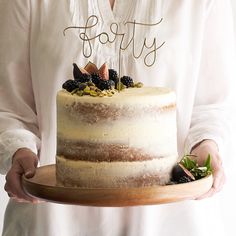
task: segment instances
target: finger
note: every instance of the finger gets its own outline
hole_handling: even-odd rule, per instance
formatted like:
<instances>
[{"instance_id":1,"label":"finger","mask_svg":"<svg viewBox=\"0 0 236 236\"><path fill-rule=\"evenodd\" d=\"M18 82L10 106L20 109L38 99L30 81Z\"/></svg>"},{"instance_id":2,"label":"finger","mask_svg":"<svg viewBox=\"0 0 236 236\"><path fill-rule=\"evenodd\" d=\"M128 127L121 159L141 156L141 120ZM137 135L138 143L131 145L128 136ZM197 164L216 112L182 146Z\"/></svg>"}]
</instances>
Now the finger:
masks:
<instances>
[{"instance_id":1,"label":"finger","mask_svg":"<svg viewBox=\"0 0 236 236\"><path fill-rule=\"evenodd\" d=\"M7 192L7 193L9 197L10 198L14 200L24 202L22 201L28 202L28 201L21 199L20 199L14 194L10 192L8 187L4 187Z\"/></svg>"},{"instance_id":2,"label":"finger","mask_svg":"<svg viewBox=\"0 0 236 236\"><path fill-rule=\"evenodd\" d=\"M33 204L45 203L45 201L37 200L39 199L33 199L32 201L24 200L26 199L22 199L15 197L10 198L19 203L32 203L30 204L34 203Z\"/></svg>"},{"instance_id":3,"label":"finger","mask_svg":"<svg viewBox=\"0 0 236 236\"><path fill-rule=\"evenodd\" d=\"M211 197L218 192L220 192L222 189L224 185L225 181L225 176L223 172L218 174L217 178L214 178L214 181L211 189L206 193L196 198L196 200L202 200L200 199Z\"/></svg>"},{"instance_id":4,"label":"finger","mask_svg":"<svg viewBox=\"0 0 236 236\"><path fill-rule=\"evenodd\" d=\"M20 164L21 170L22 171L16 171L20 174L22 174L24 173L27 179L28 178L32 178L35 174L36 169L37 165L38 162L37 157L36 155L32 153L30 156L27 156L23 158L18 159L16 163ZM16 164L16 168L17 168L17 164Z\"/></svg>"},{"instance_id":5,"label":"finger","mask_svg":"<svg viewBox=\"0 0 236 236\"><path fill-rule=\"evenodd\" d=\"M211 188L208 192L196 198L196 200L203 200L201 199L212 197L216 192L217 191L213 188Z\"/></svg>"},{"instance_id":6,"label":"finger","mask_svg":"<svg viewBox=\"0 0 236 236\"><path fill-rule=\"evenodd\" d=\"M12 196L11 199L12 200L13 200L19 203L30 203L32 202L24 199L17 198L19 197Z\"/></svg>"},{"instance_id":7,"label":"finger","mask_svg":"<svg viewBox=\"0 0 236 236\"><path fill-rule=\"evenodd\" d=\"M218 173L218 174L214 176L213 188L217 191L217 192L221 190L224 184L224 177L222 173Z\"/></svg>"},{"instance_id":8,"label":"finger","mask_svg":"<svg viewBox=\"0 0 236 236\"><path fill-rule=\"evenodd\" d=\"M23 199L28 201L33 202L34 198L33 198L29 196L24 192L22 187L21 184L21 175L20 175L15 172L11 170L10 170L8 175L7 176L7 181L6 188L8 193L12 195L10 196L14 196L20 199Z\"/></svg>"},{"instance_id":9,"label":"finger","mask_svg":"<svg viewBox=\"0 0 236 236\"><path fill-rule=\"evenodd\" d=\"M225 179L225 175L222 175L221 178L216 179L216 180L213 184L213 188L217 191L215 192L220 192L222 190L225 183L226 177Z\"/></svg>"},{"instance_id":10,"label":"finger","mask_svg":"<svg viewBox=\"0 0 236 236\"><path fill-rule=\"evenodd\" d=\"M13 200L17 201L18 202L30 202L30 201L20 198L19 198L14 194L10 192L7 193L7 194L9 197L10 198Z\"/></svg>"},{"instance_id":11,"label":"finger","mask_svg":"<svg viewBox=\"0 0 236 236\"><path fill-rule=\"evenodd\" d=\"M226 179L223 167L220 165L219 165L214 169L213 176L214 181L213 184L213 188L215 188L217 192L221 190L224 184Z\"/></svg>"}]
</instances>

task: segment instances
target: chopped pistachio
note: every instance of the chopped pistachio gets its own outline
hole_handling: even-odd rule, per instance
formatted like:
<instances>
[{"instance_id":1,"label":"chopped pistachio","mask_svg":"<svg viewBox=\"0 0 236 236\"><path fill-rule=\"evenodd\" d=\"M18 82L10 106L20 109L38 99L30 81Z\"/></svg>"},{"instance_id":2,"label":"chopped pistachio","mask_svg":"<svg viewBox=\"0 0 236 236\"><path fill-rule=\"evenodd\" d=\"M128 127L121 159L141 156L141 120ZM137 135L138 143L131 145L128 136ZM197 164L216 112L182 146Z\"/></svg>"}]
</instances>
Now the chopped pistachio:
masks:
<instances>
[{"instance_id":1,"label":"chopped pistachio","mask_svg":"<svg viewBox=\"0 0 236 236\"><path fill-rule=\"evenodd\" d=\"M96 91L97 89L97 87L95 86L90 86L90 90Z\"/></svg>"},{"instance_id":2,"label":"chopped pistachio","mask_svg":"<svg viewBox=\"0 0 236 236\"><path fill-rule=\"evenodd\" d=\"M104 97L105 95L103 93L99 93L98 97L99 96L100 97Z\"/></svg>"},{"instance_id":3,"label":"chopped pistachio","mask_svg":"<svg viewBox=\"0 0 236 236\"><path fill-rule=\"evenodd\" d=\"M134 87L139 88L143 87L143 83L142 82L138 82L134 84Z\"/></svg>"},{"instance_id":4,"label":"chopped pistachio","mask_svg":"<svg viewBox=\"0 0 236 236\"><path fill-rule=\"evenodd\" d=\"M84 90L87 86L87 84L85 83L79 83L79 90Z\"/></svg>"},{"instance_id":5,"label":"chopped pistachio","mask_svg":"<svg viewBox=\"0 0 236 236\"><path fill-rule=\"evenodd\" d=\"M122 90L126 88L126 87L122 82L118 82L116 86L117 90Z\"/></svg>"},{"instance_id":6,"label":"chopped pistachio","mask_svg":"<svg viewBox=\"0 0 236 236\"><path fill-rule=\"evenodd\" d=\"M76 94L79 96L83 96L84 94L85 93L81 90L78 90Z\"/></svg>"},{"instance_id":7,"label":"chopped pistachio","mask_svg":"<svg viewBox=\"0 0 236 236\"><path fill-rule=\"evenodd\" d=\"M90 96L97 97L98 95L96 91L92 90L90 90Z\"/></svg>"},{"instance_id":8,"label":"chopped pistachio","mask_svg":"<svg viewBox=\"0 0 236 236\"><path fill-rule=\"evenodd\" d=\"M90 81L86 83L88 84L87 85L91 87L92 86L96 87L94 83Z\"/></svg>"},{"instance_id":9,"label":"chopped pistachio","mask_svg":"<svg viewBox=\"0 0 236 236\"><path fill-rule=\"evenodd\" d=\"M83 91L85 95L90 95L90 87L88 86L86 86Z\"/></svg>"},{"instance_id":10,"label":"chopped pistachio","mask_svg":"<svg viewBox=\"0 0 236 236\"><path fill-rule=\"evenodd\" d=\"M95 91L98 93L101 93L103 91L98 88L97 87Z\"/></svg>"},{"instance_id":11,"label":"chopped pistachio","mask_svg":"<svg viewBox=\"0 0 236 236\"><path fill-rule=\"evenodd\" d=\"M74 89L71 93L73 96L73 94L77 94L77 93L79 90L79 88Z\"/></svg>"}]
</instances>

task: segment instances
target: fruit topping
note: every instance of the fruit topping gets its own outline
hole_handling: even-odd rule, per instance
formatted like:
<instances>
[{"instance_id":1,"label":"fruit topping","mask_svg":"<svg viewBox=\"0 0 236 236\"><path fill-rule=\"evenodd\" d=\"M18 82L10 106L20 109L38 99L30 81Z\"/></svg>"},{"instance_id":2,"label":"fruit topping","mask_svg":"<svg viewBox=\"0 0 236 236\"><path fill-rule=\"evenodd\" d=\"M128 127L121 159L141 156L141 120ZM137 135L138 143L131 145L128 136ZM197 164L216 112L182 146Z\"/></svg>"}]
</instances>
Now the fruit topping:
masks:
<instances>
[{"instance_id":1,"label":"fruit topping","mask_svg":"<svg viewBox=\"0 0 236 236\"><path fill-rule=\"evenodd\" d=\"M123 76L122 78L121 76L121 81L125 86L130 87L134 87L134 83L132 78L128 76Z\"/></svg>"},{"instance_id":2,"label":"fruit topping","mask_svg":"<svg viewBox=\"0 0 236 236\"><path fill-rule=\"evenodd\" d=\"M115 82L115 84L117 84L119 80L118 74L117 71L116 71L113 69L109 69L109 80L111 80Z\"/></svg>"},{"instance_id":3,"label":"fruit topping","mask_svg":"<svg viewBox=\"0 0 236 236\"><path fill-rule=\"evenodd\" d=\"M209 175L212 174L211 159L211 158L210 154L209 154L203 166L199 166L196 160L197 158L196 156L192 155L186 155L182 158L180 162L175 165L172 171L172 181L176 183L186 183L191 181L200 179Z\"/></svg>"},{"instance_id":4,"label":"fruit topping","mask_svg":"<svg viewBox=\"0 0 236 236\"><path fill-rule=\"evenodd\" d=\"M98 72L99 75L101 79L106 81L109 80L109 76L108 67L106 63L104 63L100 68Z\"/></svg>"},{"instance_id":5,"label":"fruit topping","mask_svg":"<svg viewBox=\"0 0 236 236\"><path fill-rule=\"evenodd\" d=\"M184 177L187 178L192 181L196 179L195 178L188 169L185 168L182 164L178 163L179 164L175 165L172 171L172 181L174 181L178 183L180 182L180 179Z\"/></svg>"},{"instance_id":6,"label":"fruit topping","mask_svg":"<svg viewBox=\"0 0 236 236\"><path fill-rule=\"evenodd\" d=\"M74 79L78 79L83 76L83 74L79 67L78 67L76 63L73 63L73 75Z\"/></svg>"},{"instance_id":7,"label":"fruit topping","mask_svg":"<svg viewBox=\"0 0 236 236\"><path fill-rule=\"evenodd\" d=\"M114 89L115 89L116 85L114 81L113 80L109 80L110 84L111 84L111 88Z\"/></svg>"},{"instance_id":8,"label":"fruit topping","mask_svg":"<svg viewBox=\"0 0 236 236\"><path fill-rule=\"evenodd\" d=\"M67 80L64 84L63 82L62 88L66 89L68 92L72 92L74 90L78 88L78 85L76 81L74 80Z\"/></svg>"},{"instance_id":9,"label":"fruit topping","mask_svg":"<svg viewBox=\"0 0 236 236\"><path fill-rule=\"evenodd\" d=\"M112 81L110 80L100 80L99 85L98 83L98 88L102 90L107 90L112 89Z\"/></svg>"},{"instance_id":10,"label":"fruit topping","mask_svg":"<svg viewBox=\"0 0 236 236\"><path fill-rule=\"evenodd\" d=\"M96 73L97 74L98 74L98 70L97 66L93 63L89 61L87 65L86 65L84 69L90 74Z\"/></svg>"},{"instance_id":11,"label":"fruit topping","mask_svg":"<svg viewBox=\"0 0 236 236\"><path fill-rule=\"evenodd\" d=\"M190 177L186 176L182 176L178 181L178 183L187 183L193 181Z\"/></svg>"},{"instance_id":12,"label":"fruit topping","mask_svg":"<svg viewBox=\"0 0 236 236\"><path fill-rule=\"evenodd\" d=\"M90 62L83 68L78 67L76 63L73 63L73 72L74 80L68 80L64 83L62 87L72 94L75 94L79 96L88 95L96 97L97 96L101 97L108 96L110 97L118 91L131 87L141 88L144 85L140 82L136 83L135 84L132 78L128 76L124 76L121 78L119 78L117 71L113 69L109 69L105 62L99 69L94 63Z\"/></svg>"},{"instance_id":13,"label":"fruit topping","mask_svg":"<svg viewBox=\"0 0 236 236\"><path fill-rule=\"evenodd\" d=\"M99 83L101 79L99 75L100 74L94 73L90 76L92 76L92 82L97 86Z\"/></svg>"},{"instance_id":14,"label":"fruit topping","mask_svg":"<svg viewBox=\"0 0 236 236\"><path fill-rule=\"evenodd\" d=\"M85 83L91 81L92 81L92 76L88 74L82 74L82 76L79 76L81 77L74 79L77 81L81 83Z\"/></svg>"}]
</instances>

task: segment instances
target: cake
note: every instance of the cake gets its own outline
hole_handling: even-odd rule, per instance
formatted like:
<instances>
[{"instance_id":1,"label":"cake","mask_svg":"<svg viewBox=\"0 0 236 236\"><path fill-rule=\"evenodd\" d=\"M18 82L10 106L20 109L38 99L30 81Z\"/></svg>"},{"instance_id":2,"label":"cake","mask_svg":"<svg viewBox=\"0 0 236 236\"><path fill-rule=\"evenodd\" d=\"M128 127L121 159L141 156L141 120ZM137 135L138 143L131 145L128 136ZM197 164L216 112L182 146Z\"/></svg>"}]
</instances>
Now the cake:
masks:
<instances>
[{"instance_id":1,"label":"cake","mask_svg":"<svg viewBox=\"0 0 236 236\"><path fill-rule=\"evenodd\" d=\"M170 181L171 173L173 167L177 161L176 108L176 102L175 93L168 88L148 87L137 88L131 87L115 93L110 96L79 96L63 89L58 92L57 97L57 143L56 172L57 182L65 186L75 186L89 188L101 188L132 187L149 186L155 184L160 185L164 185Z\"/></svg>"}]
</instances>

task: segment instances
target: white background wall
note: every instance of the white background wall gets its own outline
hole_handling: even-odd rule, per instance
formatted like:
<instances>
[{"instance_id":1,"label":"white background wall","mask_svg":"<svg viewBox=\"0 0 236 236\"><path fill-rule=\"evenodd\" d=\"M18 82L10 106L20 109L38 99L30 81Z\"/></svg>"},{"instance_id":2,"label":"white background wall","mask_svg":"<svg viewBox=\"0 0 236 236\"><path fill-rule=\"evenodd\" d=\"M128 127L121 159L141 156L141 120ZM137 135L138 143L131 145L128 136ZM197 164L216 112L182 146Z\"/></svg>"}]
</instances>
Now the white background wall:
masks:
<instances>
[{"instance_id":1,"label":"white background wall","mask_svg":"<svg viewBox=\"0 0 236 236\"><path fill-rule=\"evenodd\" d=\"M221 195L222 202L223 202L222 206L222 210L221 214L223 214L225 218L225 222L226 226L228 229L228 235L226 236L231 236L236 235L232 230L236 231L234 226L236 217L235 218L236 212L236 206L235 201L236 197L234 195L232 188L234 188L234 186L236 182L236 171L234 171L234 167L235 166L227 164L229 165L225 167L228 171L228 180L223 192ZM8 199L7 195L4 191L4 187L5 177L0 175L0 234L2 231L4 212ZM232 113L232 134L231 143L234 145L230 153L235 157L236 157L236 146L234 142L233 144L233 140L236 140L236 107ZM233 9L235 17L235 36L236 34L236 0L232 0ZM236 92L235 94L235 101L236 99ZM236 106L236 102L235 105Z\"/></svg>"}]
</instances>

